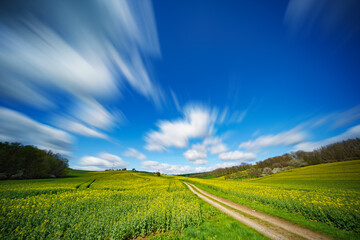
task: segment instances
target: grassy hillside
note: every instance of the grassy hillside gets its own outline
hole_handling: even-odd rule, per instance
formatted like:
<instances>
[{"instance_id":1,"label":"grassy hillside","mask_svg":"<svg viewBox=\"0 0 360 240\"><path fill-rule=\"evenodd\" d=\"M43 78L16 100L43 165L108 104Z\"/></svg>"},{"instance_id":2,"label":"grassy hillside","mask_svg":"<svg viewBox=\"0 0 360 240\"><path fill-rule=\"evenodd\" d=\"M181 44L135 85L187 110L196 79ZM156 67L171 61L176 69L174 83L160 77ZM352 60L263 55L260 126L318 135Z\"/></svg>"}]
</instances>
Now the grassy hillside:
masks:
<instances>
[{"instance_id":1,"label":"grassy hillside","mask_svg":"<svg viewBox=\"0 0 360 240\"><path fill-rule=\"evenodd\" d=\"M340 162L334 163L322 164L289 170L288 171L260 178L251 180L252 182L276 185L292 185L299 188L302 187L318 189L333 189L339 188L343 190L352 190L359 193L360 189L360 160L356 160L354 161ZM358 210L360 210L360 204L356 203Z\"/></svg>"},{"instance_id":2,"label":"grassy hillside","mask_svg":"<svg viewBox=\"0 0 360 240\"><path fill-rule=\"evenodd\" d=\"M355 160L351 161L330 163L316 165L299 168L293 169L287 171L253 180L253 181L264 182L264 183L269 182L300 181L308 180L311 181L325 181L329 182L338 181L353 181L353 184L359 183L360 179L360 160Z\"/></svg>"},{"instance_id":3,"label":"grassy hillside","mask_svg":"<svg viewBox=\"0 0 360 240\"><path fill-rule=\"evenodd\" d=\"M244 181L212 179L211 180L188 178L188 180L208 191L231 200L286 219L332 236L338 239L359 239L360 229L360 160L322 164L294 169L265 177Z\"/></svg>"},{"instance_id":4,"label":"grassy hillside","mask_svg":"<svg viewBox=\"0 0 360 240\"><path fill-rule=\"evenodd\" d=\"M175 176L164 176L158 177L151 173L124 171L92 172L72 170L67 177L59 179L13 180L0 181L0 239L76 239L81 238L98 239L125 239L143 237L158 239L265 239L262 235L232 219L202 201L189 191L181 181L190 181L210 192L273 215L278 216L314 230L319 231L338 239L359 239L360 219L360 160L311 166L295 169L261 178L244 181L213 179L198 179Z\"/></svg>"},{"instance_id":5,"label":"grassy hillside","mask_svg":"<svg viewBox=\"0 0 360 240\"><path fill-rule=\"evenodd\" d=\"M286 153L280 156L275 156L256 163L257 164L241 164L241 165L224 168L219 168L209 172L197 173L195 174L181 175L186 177L201 178L209 178L236 179L243 179L256 178L273 174L295 168L320 164L349 161L360 159L360 138L355 138L321 147L311 152L298 151L296 152Z\"/></svg>"}]
</instances>

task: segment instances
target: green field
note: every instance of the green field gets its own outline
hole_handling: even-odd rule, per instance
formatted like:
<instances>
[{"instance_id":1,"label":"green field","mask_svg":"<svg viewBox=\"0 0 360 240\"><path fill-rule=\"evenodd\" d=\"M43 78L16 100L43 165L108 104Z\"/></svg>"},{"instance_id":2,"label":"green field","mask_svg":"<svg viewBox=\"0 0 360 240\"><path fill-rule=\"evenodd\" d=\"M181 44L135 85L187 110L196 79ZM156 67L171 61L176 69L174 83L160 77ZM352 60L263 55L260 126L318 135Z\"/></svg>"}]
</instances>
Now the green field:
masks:
<instances>
[{"instance_id":1,"label":"green field","mask_svg":"<svg viewBox=\"0 0 360 240\"><path fill-rule=\"evenodd\" d=\"M186 188L182 181L186 180L193 183L207 191L273 215L281 217L301 225L334 237L336 239L359 239L360 229L360 160L317 165L295 169L265 177L246 181L241 181L214 179L199 179L171 176L158 177L153 174L127 171L89 172L72 170L67 177L59 179L19 180L0 181L0 239L133 239L137 238L172 239L266 239L262 235L230 218L199 199Z\"/></svg>"},{"instance_id":2,"label":"green field","mask_svg":"<svg viewBox=\"0 0 360 240\"><path fill-rule=\"evenodd\" d=\"M191 182L207 191L217 195L262 211L274 215L284 218L288 220L334 237L340 239L360 239L360 160L352 161L323 164L294 169L265 177L244 181L212 179L214 180L195 179L191 179Z\"/></svg>"},{"instance_id":3,"label":"green field","mask_svg":"<svg viewBox=\"0 0 360 240\"><path fill-rule=\"evenodd\" d=\"M0 239L128 239L146 236L157 239L206 239L210 236L219 239L236 239L240 236L249 239L267 239L256 232L226 216L207 204L201 201L185 187L182 182L172 177L158 177L153 174L126 171L90 172L72 170L67 178L56 179L0 181Z\"/></svg>"}]
</instances>

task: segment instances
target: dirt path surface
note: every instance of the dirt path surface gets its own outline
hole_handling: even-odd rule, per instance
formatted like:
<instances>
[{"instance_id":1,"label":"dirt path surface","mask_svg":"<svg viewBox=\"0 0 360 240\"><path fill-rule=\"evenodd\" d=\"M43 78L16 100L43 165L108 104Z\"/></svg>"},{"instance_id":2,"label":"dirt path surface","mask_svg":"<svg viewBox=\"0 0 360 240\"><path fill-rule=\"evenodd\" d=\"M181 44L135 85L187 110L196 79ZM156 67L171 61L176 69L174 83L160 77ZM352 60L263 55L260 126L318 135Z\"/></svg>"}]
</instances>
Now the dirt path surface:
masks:
<instances>
[{"instance_id":1,"label":"dirt path surface","mask_svg":"<svg viewBox=\"0 0 360 240\"><path fill-rule=\"evenodd\" d=\"M305 239L324 240L328 240L332 239L332 238L299 226L285 220L263 213L242 205L235 203L231 201L214 195L204 191L192 184L184 182L190 190L202 199L225 213L246 225L254 229L259 232L272 239L283 240L287 239L292 240Z\"/></svg>"}]
</instances>

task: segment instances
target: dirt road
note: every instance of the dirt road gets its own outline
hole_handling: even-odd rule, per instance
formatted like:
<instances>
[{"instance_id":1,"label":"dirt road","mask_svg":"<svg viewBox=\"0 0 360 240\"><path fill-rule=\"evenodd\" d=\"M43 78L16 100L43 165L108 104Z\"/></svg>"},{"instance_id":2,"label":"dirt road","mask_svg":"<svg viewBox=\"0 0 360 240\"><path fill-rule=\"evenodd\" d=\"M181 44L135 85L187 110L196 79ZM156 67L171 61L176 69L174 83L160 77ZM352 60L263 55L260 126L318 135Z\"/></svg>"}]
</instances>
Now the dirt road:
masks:
<instances>
[{"instance_id":1,"label":"dirt road","mask_svg":"<svg viewBox=\"0 0 360 240\"><path fill-rule=\"evenodd\" d=\"M202 199L220 210L244 224L252 228L268 237L272 239L281 240L289 239L290 240L306 239L323 240L328 240L332 239L332 238L299 226L287 221L255 210L245 206L241 205L220 197L214 195L204 191L192 184L184 182L190 190Z\"/></svg>"}]
</instances>

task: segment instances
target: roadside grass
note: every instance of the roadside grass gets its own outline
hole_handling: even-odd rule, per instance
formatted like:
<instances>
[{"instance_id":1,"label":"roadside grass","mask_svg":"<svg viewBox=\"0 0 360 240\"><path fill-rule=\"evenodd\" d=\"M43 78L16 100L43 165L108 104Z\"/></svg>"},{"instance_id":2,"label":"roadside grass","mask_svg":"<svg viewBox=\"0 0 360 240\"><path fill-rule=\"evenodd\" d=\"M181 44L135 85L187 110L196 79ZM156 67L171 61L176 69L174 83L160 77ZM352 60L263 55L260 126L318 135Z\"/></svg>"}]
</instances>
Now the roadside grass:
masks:
<instances>
[{"instance_id":1,"label":"roadside grass","mask_svg":"<svg viewBox=\"0 0 360 240\"><path fill-rule=\"evenodd\" d=\"M347 213L358 219L360 196L360 160L340 163L324 164L296 169L266 177L247 181L230 181L215 179L198 179L163 175L157 178L154 174L128 171L93 172L75 170L70 170L69 177L58 179L15 180L0 181L0 239L56 238L63 239L68 238L162 239L267 239L263 235L231 218L197 197L178 180L190 182L213 194L287 220L337 239L360 239L359 231L346 231L335 227L328 222L321 222L310 215L313 210L320 219L323 212L319 207L326 203L334 213L331 220L352 228L348 221ZM358 226L359 222L354 221L352 226ZM310 204L312 208L300 204Z\"/></svg>"},{"instance_id":2,"label":"roadside grass","mask_svg":"<svg viewBox=\"0 0 360 240\"><path fill-rule=\"evenodd\" d=\"M360 239L359 229L356 226L360 223L355 219L359 219L360 185L360 161L351 161L347 162L324 164L296 169L266 177L245 181L208 180L189 178L183 179L192 183L204 190L213 194L277 217L290 221L302 226L335 238L347 240L352 239ZM337 226L341 224L354 230L344 230Z\"/></svg>"},{"instance_id":3,"label":"roadside grass","mask_svg":"<svg viewBox=\"0 0 360 240\"><path fill-rule=\"evenodd\" d=\"M78 172L78 177L55 179L0 181L0 239L128 239L164 232L181 232L189 226L199 226L209 214L202 210L197 197L187 190L183 183L164 177L157 177L153 175L128 171L113 171L109 172Z\"/></svg>"},{"instance_id":4,"label":"roadside grass","mask_svg":"<svg viewBox=\"0 0 360 240\"><path fill-rule=\"evenodd\" d=\"M317 232L322 233L331 237L335 239L348 240L356 240L360 239L360 237L358 233L346 231L342 230L321 222L318 222L314 220L310 221L300 214L292 212L292 213L282 210L277 209L273 207L266 205L259 204L258 202L245 200L235 196L219 191L217 191L210 187L206 185L197 183L198 182L191 182L203 190L218 196L232 201L252 208L270 215L278 217L294 223Z\"/></svg>"},{"instance_id":5,"label":"roadside grass","mask_svg":"<svg viewBox=\"0 0 360 240\"><path fill-rule=\"evenodd\" d=\"M224 213L218 210L214 207L207 203L199 199L199 201L204 211L213 213L206 219L204 219L203 223L198 226L191 226L185 229L180 233L168 232L151 236L138 239L165 240L205 240L245 240L270 240L267 237L259 233L253 229L247 226L228 216Z\"/></svg>"},{"instance_id":6,"label":"roadside grass","mask_svg":"<svg viewBox=\"0 0 360 240\"><path fill-rule=\"evenodd\" d=\"M186 229L181 239L204 239L202 240L213 239L225 240L232 239L248 239L246 240L255 239L253 240L269 239L251 228L244 225L232 218L221 212L217 210L215 212L215 216L206 221L198 227L190 227Z\"/></svg>"},{"instance_id":7,"label":"roadside grass","mask_svg":"<svg viewBox=\"0 0 360 240\"><path fill-rule=\"evenodd\" d=\"M159 239L267 239L252 229L245 226L204 202L195 195L181 182L175 176L164 176L158 177L150 173L126 171L92 172L73 170L68 178L27 180L8 180L0 182L0 239Z\"/></svg>"}]
</instances>

